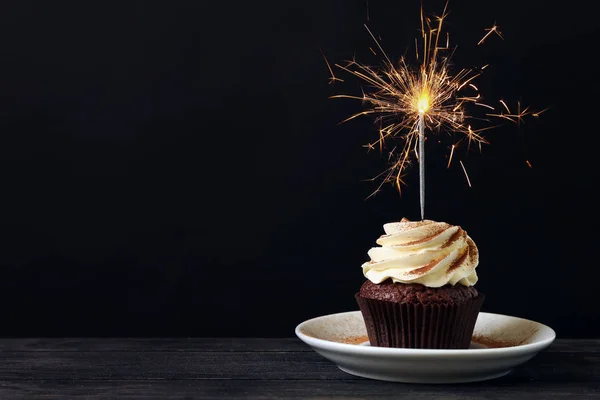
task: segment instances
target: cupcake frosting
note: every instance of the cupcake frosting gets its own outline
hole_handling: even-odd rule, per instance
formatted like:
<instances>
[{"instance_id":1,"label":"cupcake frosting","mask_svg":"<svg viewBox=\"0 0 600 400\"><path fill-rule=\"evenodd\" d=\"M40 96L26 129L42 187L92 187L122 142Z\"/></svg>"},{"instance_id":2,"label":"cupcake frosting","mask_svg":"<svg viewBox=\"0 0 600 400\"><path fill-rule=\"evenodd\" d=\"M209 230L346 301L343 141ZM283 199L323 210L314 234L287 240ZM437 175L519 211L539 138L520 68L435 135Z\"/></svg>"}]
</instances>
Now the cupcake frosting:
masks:
<instances>
[{"instance_id":1,"label":"cupcake frosting","mask_svg":"<svg viewBox=\"0 0 600 400\"><path fill-rule=\"evenodd\" d=\"M426 220L413 222L404 218L399 222L384 224L384 234L375 242L381 246L369 250L368 254L371 260L362 265L363 273L365 277L375 284L380 283L389 278L394 282L403 283L418 283L430 287L440 287L448 284L452 285L459 284L466 286L473 286L477 281L476 268L478 264L478 250L474 242L462 228L445 223Z\"/></svg>"}]
</instances>

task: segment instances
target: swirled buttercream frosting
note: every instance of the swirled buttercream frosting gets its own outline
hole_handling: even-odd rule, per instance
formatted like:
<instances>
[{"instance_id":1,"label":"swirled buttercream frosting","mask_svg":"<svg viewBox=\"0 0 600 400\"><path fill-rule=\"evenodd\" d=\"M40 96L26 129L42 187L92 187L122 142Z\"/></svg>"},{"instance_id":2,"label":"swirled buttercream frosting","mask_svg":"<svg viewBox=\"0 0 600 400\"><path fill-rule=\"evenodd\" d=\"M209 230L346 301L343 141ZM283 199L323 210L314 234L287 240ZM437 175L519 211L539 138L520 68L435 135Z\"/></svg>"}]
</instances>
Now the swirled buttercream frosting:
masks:
<instances>
[{"instance_id":1,"label":"swirled buttercream frosting","mask_svg":"<svg viewBox=\"0 0 600 400\"><path fill-rule=\"evenodd\" d=\"M368 253L370 260L362 265L364 276L372 282L377 284L390 279L394 282L401 283L418 283L430 287L441 287L448 284L452 285L459 284L472 287L478 280L476 269L479 260L477 247L474 242L462 228L447 223L428 220L418 221L410 221L404 218L399 222L388 223L383 226L385 234L380 237L376 242L379 246L370 249Z\"/></svg>"}]
</instances>

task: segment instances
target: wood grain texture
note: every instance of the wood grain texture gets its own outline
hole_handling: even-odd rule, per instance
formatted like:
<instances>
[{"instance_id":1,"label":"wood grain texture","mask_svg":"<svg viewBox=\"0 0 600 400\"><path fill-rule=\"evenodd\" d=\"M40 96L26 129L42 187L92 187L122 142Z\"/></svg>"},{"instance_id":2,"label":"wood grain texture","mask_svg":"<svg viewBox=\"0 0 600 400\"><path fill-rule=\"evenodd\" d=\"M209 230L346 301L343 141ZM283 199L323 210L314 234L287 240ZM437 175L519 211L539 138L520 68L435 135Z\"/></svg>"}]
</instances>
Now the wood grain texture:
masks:
<instances>
[{"instance_id":1,"label":"wood grain texture","mask_svg":"<svg viewBox=\"0 0 600 400\"><path fill-rule=\"evenodd\" d=\"M538 400L561 399L597 399L600 395L600 383L578 384L572 383L535 382L520 384L500 380L479 384L435 386L421 385L408 385L367 380L303 381L270 381L266 380L224 381L215 380L207 381L129 381L125 380L63 381L34 381L0 382L0 394L3 399L64 399L76 396L90 400L123 399L247 399L255 400L272 399L378 399L398 399L415 400L437 399L450 400L529 399Z\"/></svg>"},{"instance_id":2,"label":"wood grain texture","mask_svg":"<svg viewBox=\"0 0 600 400\"><path fill-rule=\"evenodd\" d=\"M74 352L87 351L100 352L104 351L113 352L136 352L140 351L149 352L177 351L188 352L236 352L241 351L280 352L284 351L303 352L314 352L311 348L296 338L246 338L242 339L236 338L17 338L13 339L7 338L0 338L0 351L17 351L21 352L34 351L61 352L74 351ZM600 351L600 339L597 344L598 351Z\"/></svg>"},{"instance_id":3,"label":"wood grain texture","mask_svg":"<svg viewBox=\"0 0 600 400\"><path fill-rule=\"evenodd\" d=\"M504 378L479 383L437 386L400 384L368 380L346 374L297 339L276 339L124 338L48 339L0 339L0 399L34 398L61 399L70 396L81 396L87 399L195 398L202 399L227 398L260 399L283 398L323 399L327 398L348 399L379 398L422 399L438 398L442 393L445 399L508 399L524 396L531 399L563 398L567 399L600 398L600 340L559 340Z\"/></svg>"}]
</instances>

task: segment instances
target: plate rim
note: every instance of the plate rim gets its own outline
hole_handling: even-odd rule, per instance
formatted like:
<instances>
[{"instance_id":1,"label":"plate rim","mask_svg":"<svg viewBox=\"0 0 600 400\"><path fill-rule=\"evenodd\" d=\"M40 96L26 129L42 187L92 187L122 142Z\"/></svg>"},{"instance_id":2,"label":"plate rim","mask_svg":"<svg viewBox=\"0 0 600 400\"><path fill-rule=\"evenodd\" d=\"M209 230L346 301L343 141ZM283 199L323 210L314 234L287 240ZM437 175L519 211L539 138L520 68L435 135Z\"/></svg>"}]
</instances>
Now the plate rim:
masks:
<instances>
[{"instance_id":1,"label":"plate rim","mask_svg":"<svg viewBox=\"0 0 600 400\"><path fill-rule=\"evenodd\" d=\"M360 310L354 310L317 316L306 320L298 324L295 329L296 336L305 343L314 348L328 350L333 350L360 355L413 356L426 357L451 356L474 357L493 355L502 355L506 356L523 354L524 353L536 353L552 344L556 338L556 332L549 326L539 322L519 317L504 314L485 312L479 312L487 315L513 318L537 324L550 332L551 337L532 343L522 344L508 347L494 348L452 349L429 349L397 348L366 346L358 344L342 343L313 337L301 332L301 328L305 325L317 319L338 315L360 313Z\"/></svg>"}]
</instances>

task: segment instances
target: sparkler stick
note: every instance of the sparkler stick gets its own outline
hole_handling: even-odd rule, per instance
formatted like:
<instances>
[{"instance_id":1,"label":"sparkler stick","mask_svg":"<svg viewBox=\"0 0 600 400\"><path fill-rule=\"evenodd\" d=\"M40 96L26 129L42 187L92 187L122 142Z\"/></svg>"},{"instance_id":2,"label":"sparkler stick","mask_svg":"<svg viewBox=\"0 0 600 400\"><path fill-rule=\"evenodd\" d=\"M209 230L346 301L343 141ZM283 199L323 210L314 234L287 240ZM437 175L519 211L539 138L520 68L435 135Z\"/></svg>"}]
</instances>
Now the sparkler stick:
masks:
<instances>
[{"instance_id":1,"label":"sparkler stick","mask_svg":"<svg viewBox=\"0 0 600 400\"><path fill-rule=\"evenodd\" d=\"M419 168L420 205L421 215L421 219L424 220L425 206L425 147L424 149L425 138L424 125L425 127L423 112L419 116L418 124L419 144L419 154L418 152Z\"/></svg>"},{"instance_id":2,"label":"sparkler stick","mask_svg":"<svg viewBox=\"0 0 600 400\"><path fill-rule=\"evenodd\" d=\"M381 183L372 194L378 193L384 183L393 183L400 193L405 170L410 164L413 158L417 158L419 163L420 204L421 218L425 216L425 148L426 132L434 133L445 132L460 137L449 146L450 152L447 165L450 167L459 147L466 141L468 149L473 141L480 146L488 143L481 133L496 126L489 126L490 118L497 118L519 124L527 114L536 117L546 110L535 112L519 106L516 113L512 113L504 100L499 101L497 107L484 103L477 86L473 83L483 72L487 65L477 69L459 69L456 73L451 69L450 60L455 48L450 47L449 34L443 30L443 23L447 15L447 2L442 14L432 19L425 16L421 7L421 31L420 40L415 39L417 68L411 67L403 57L397 63L393 63L369 28L365 26L382 56L383 66L379 69L362 64L354 60L345 65L335 64L337 68L358 78L367 84L370 90L359 96L339 94L331 98L346 98L359 100L368 107L364 110L351 116L342 122L366 115L375 115L375 122L380 126L378 139L364 146L370 149L377 147L383 152L388 140L399 139L404 145L394 147L387 153L392 165L372 180L380 179ZM503 39L498 26L494 24L477 44L482 45L493 33ZM478 117L472 112L476 109L487 109L486 113ZM330 65L326 60L331 73L331 81L342 81L334 75ZM463 163L459 160L470 187L471 183ZM472 128L471 120L484 125L478 128Z\"/></svg>"}]
</instances>

